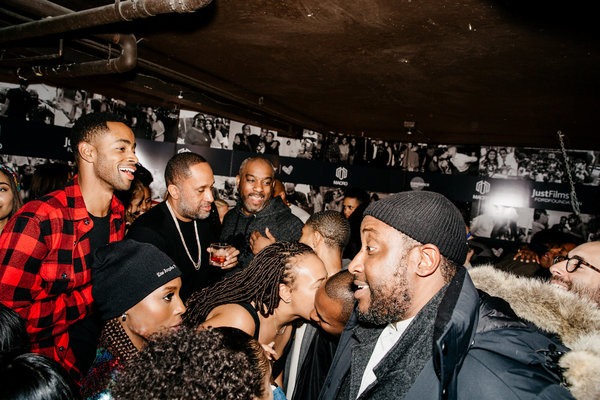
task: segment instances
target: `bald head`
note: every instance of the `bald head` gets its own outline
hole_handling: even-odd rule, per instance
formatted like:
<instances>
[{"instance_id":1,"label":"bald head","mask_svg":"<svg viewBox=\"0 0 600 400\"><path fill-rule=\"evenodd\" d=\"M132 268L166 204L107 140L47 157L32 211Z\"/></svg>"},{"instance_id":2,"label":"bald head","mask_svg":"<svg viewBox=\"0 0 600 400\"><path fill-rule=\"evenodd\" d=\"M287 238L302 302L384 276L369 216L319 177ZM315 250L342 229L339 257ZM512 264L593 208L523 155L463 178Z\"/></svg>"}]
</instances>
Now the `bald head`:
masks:
<instances>
[{"instance_id":1,"label":"bald head","mask_svg":"<svg viewBox=\"0 0 600 400\"><path fill-rule=\"evenodd\" d=\"M583 297L590 299L600 305L600 241L595 241L582 244L569 251L566 257L557 257L555 264L549 267L553 277L551 281L553 285L562 289L574 292Z\"/></svg>"}]
</instances>

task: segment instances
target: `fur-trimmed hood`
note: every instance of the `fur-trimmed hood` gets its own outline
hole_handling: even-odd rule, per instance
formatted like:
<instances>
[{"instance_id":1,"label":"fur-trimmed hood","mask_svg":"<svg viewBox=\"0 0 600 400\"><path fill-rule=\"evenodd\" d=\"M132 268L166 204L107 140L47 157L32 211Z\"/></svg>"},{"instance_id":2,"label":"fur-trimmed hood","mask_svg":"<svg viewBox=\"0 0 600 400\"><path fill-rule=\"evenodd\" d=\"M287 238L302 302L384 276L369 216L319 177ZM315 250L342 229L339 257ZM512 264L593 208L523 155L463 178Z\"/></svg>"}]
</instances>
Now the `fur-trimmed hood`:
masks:
<instances>
[{"instance_id":1,"label":"fur-trimmed hood","mask_svg":"<svg viewBox=\"0 0 600 400\"><path fill-rule=\"evenodd\" d=\"M493 296L502 298L508 302L518 316L535 324L545 331L558 334L563 343L572 350L560 359L560 366L565 369L564 376L574 397L579 400L600 399L600 306L573 293L562 290L540 280L516 276L496 269L491 266L481 266L470 269L469 273L476 287Z\"/></svg>"}]
</instances>

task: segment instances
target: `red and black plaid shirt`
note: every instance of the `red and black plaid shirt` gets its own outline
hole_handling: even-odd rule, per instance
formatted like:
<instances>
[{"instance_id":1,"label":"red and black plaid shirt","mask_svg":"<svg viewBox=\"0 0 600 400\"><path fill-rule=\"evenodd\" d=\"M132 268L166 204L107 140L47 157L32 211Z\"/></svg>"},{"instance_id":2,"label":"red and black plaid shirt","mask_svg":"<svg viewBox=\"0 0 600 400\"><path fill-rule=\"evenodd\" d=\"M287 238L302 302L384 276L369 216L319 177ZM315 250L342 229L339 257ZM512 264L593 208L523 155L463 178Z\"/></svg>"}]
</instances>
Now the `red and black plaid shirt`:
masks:
<instances>
[{"instance_id":1,"label":"red and black plaid shirt","mask_svg":"<svg viewBox=\"0 0 600 400\"><path fill-rule=\"evenodd\" d=\"M76 177L64 189L52 193L38 200L28 202L9 220L0 237L0 302L18 312L26 320L26 326L32 342L32 351L46 355L62 364L77 381L81 381L81 374L74 365L75 357L69 346L68 327L90 313L92 301L91 288L90 247L88 233L94 226L86 208ZM110 242L121 240L124 235L124 207L119 200L113 197L110 208Z\"/></svg>"}]
</instances>

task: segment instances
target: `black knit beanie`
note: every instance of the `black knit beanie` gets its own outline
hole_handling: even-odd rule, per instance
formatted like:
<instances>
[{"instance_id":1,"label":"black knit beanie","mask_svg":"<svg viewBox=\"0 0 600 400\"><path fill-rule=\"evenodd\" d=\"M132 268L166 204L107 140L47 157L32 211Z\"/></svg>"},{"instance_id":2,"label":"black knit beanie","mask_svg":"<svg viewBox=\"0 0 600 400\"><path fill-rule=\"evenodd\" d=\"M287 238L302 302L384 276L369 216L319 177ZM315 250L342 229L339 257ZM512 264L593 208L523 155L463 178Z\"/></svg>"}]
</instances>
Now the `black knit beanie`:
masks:
<instances>
[{"instance_id":1,"label":"black knit beanie","mask_svg":"<svg viewBox=\"0 0 600 400\"><path fill-rule=\"evenodd\" d=\"M408 191L394 194L370 204L363 215L369 215L387 224L417 241L424 244L429 243L436 245L442 255L460 265L464 263L468 251L466 225L459 210L444 196L435 192L423 191Z\"/></svg>"},{"instance_id":2,"label":"black knit beanie","mask_svg":"<svg viewBox=\"0 0 600 400\"><path fill-rule=\"evenodd\" d=\"M113 242L95 251L92 267L92 296L94 300L97 312L103 321L109 320L122 314L138 303L155 290L165 284L181 275L181 271L167 255L153 245L128 239L117 242Z\"/></svg>"}]
</instances>

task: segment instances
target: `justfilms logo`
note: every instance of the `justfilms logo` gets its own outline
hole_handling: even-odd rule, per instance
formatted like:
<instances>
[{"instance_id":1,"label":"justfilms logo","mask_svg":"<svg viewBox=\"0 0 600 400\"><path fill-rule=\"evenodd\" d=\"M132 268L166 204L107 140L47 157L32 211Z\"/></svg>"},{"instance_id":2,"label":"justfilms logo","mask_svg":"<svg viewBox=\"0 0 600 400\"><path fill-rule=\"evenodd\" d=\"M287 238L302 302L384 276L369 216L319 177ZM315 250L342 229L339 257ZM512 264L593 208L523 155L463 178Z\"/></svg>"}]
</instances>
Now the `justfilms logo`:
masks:
<instances>
[{"instance_id":1,"label":"justfilms logo","mask_svg":"<svg viewBox=\"0 0 600 400\"><path fill-rule=\"evenodd\" d=\"M475 188L475 189L478 194L474 194L473 197L474 200L483 200L487 198L486 194L490 193L491 187L491 183L485 180L481 180L476 183Z\"/></svg>"},{"instance_id":2,"label":"justfilms logo","mask_svg":"<svg viewBox=\"0 0 600 400\"><path fill-rule=\"evenodd\" d=\"M531 197L535 202L557 204L570 205L570 194L565 192L561 192L556 190L540 190L532 189L532 193Z\"/></svg>"},{"instance_id":3,"label":"justfilms logo","mask_svg":"<svg viewBox=\"0 0 600 400\"><path fill-rule=\"evenodd\" d=\"M344 180L348 177L348 170L344 167L338 167L335 171L336 180L333 180L333 184L344 186L348 186L348 182Z\"/></svg>"}]
</instances>

